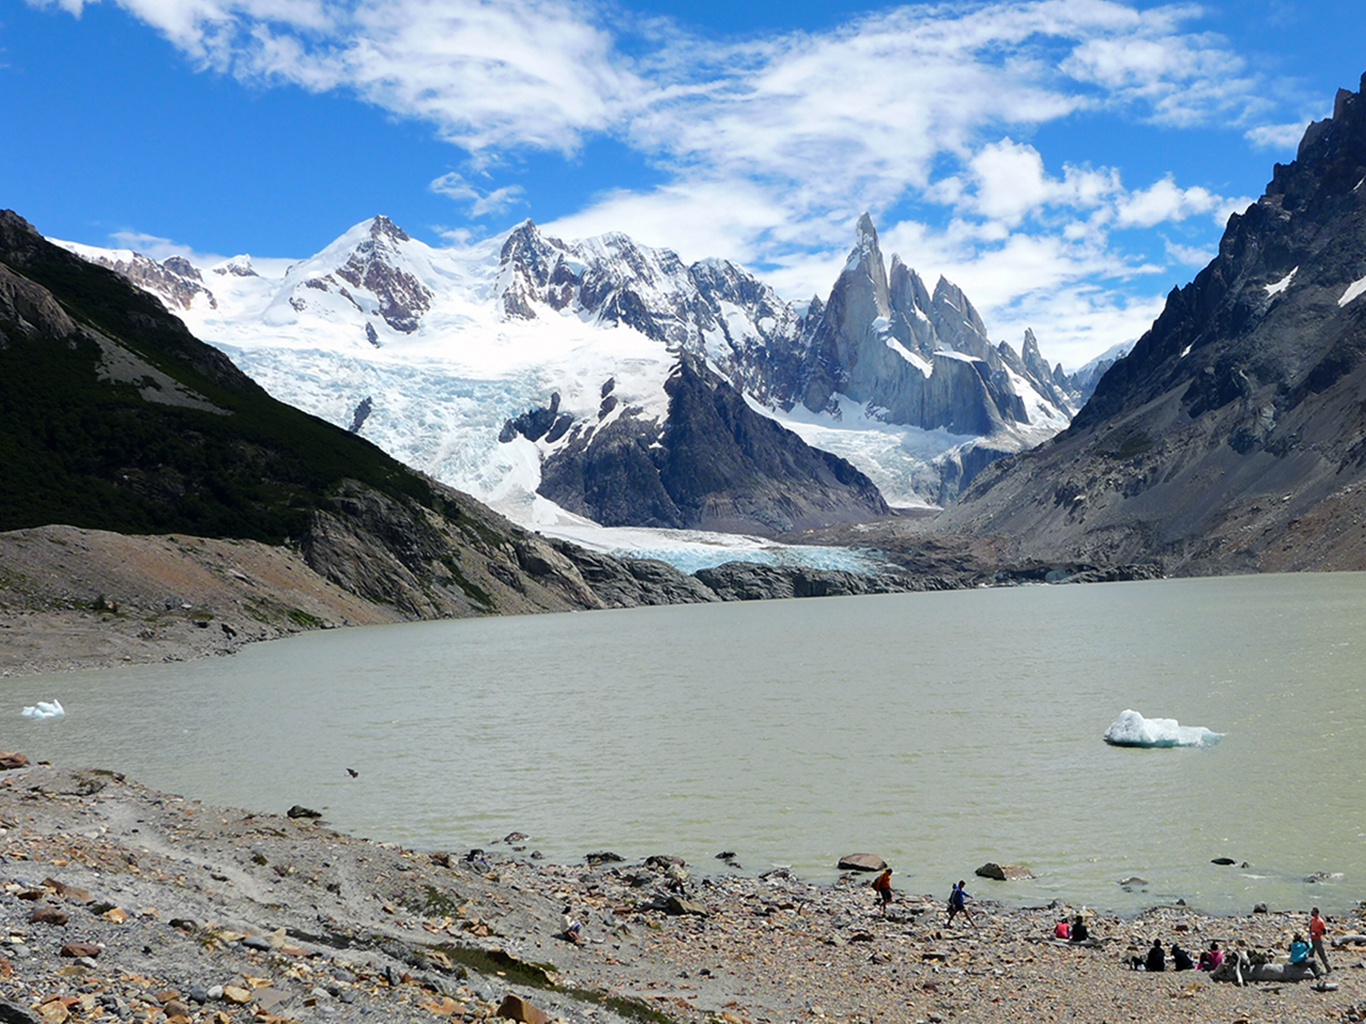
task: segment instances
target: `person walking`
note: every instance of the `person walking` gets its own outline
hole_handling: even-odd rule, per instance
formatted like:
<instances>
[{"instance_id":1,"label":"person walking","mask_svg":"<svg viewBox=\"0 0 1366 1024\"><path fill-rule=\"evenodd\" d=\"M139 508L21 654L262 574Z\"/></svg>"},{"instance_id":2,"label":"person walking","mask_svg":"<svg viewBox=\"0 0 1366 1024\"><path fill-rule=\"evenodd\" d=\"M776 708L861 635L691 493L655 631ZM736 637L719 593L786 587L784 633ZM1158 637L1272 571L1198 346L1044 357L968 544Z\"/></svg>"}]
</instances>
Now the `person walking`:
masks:
<instances>
[{"instance_id":1,"label":"person walking","mask_svg":"<svg viewBox=\"0 0 1366 1024\"><path fill-rule=\"evenodd\" d=\"M1324 942L1324 938L1326 931L1326 922L1321 915L1318 907L1313 907L1308 927L1313 953L1322 963L1327 973L1331 973L1332 969L1327 957Z\"/></svg>"},{"instance_id":2,"label":"person walking","mask_svg":"<svg viewBox=\"0 0 1366 1024\"><path fill-rule=\"evenodd\" d=\"M874 880L872 885L879 898L879 908L884 917L893 899L893 892L891 884L892 869L887 867Z\"/></svg>"},{"instance_id":3,"label":"person walking","mask_svg":"<svg viewBox=\"0 0 1366 1024\"><path fill-rule=\"evenodd\" d=\"M953 887L948 902L948 909L946 927L951 924L957 914L962 913L974 928L978 927L972 917L966 905L967 901L971 898L966 892L965 885L965 880L960 880Z\"/></svg>"}]
</instances>

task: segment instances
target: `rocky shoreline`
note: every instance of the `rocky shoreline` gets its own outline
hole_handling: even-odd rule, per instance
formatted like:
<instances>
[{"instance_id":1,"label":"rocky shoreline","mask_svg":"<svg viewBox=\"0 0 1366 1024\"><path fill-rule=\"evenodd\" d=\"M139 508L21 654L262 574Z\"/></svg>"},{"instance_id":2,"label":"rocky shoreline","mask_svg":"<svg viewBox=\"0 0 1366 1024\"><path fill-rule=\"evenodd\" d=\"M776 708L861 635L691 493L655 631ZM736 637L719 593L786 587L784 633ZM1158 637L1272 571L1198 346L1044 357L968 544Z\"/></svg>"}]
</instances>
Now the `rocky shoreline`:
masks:
<instances>
[{"instance_id":1,"label":"rocky shoreline","mask_svg":"<svg viewBox=\"0 0 1366 1024\"><path fill-rule=\"evenodd\" d=\"M191 1022L560 1020L577 1024L626 1022L978 1021L993 1024L1019 1020L1289 1022L1359 1019L1366 995L1366 964L1353 946L1334 947L1331 983L1221 984L1198 972L1146 974L1125 966L1157 937L1197 951L1216 939L1226 948L1284 951L1291 933L1305 928L1302 912L1220 918L1176 905L1122 918L1069 905L1007 910L986 900L974 905L975 924L944 925L942 896L899 893L886 916L876 913L868 875L848 873L831 885L814 886L780 870L750 877L724 862L683 865L666 853L630 864L600 850L569 866L538 862L525 837L514 834L476 851L418 851L341 835L299 807L279 816L224 808L148 789L111 771L36 765L0 772L0 1021L54 1024L81 1021ZM1084 914L1099 944L1088 949L1051 940L1053 924L1062 915ZM584 925L578 944L562 938L564 908ZM1337 919L1330 936L1362 932L1361 920Z\"/></svg>"}]
</instances>

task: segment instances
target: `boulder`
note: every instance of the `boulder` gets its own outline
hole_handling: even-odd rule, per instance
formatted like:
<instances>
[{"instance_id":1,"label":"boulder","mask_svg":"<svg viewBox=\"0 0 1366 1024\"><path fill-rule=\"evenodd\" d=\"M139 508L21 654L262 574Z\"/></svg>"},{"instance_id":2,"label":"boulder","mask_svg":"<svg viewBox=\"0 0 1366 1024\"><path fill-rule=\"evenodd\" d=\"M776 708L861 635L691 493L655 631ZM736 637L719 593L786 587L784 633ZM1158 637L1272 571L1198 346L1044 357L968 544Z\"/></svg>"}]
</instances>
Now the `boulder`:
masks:
<instances>
[{"instance_id":1,"label":"boulder","mask_svg":"<svg viewBox=\"0 0 1366 1024\"><path fill-rule=\"evenodd\" d=\"M1029 879L1034 877L1028 868L1016 865L1004 865L993 862L988 862L977 869L975 873L978 876L999 881Z\"/></svg>"},{"instance_id":2,"label":"boulder","mask_svg":"<svg viewBox=\"0 0 1366 1024\"><path fill-rule=\"evenodd\" d=\"M60 950L60 955L67 958L96 957L102 952L101 947L94 943L82 941L75 941L62 946Z\"/></svg>"},{"instance_id":3,"label":"boulder","mask_svg":"<svg viewBox=\"0 0 1366 1024\"><path fill-rule=\"evenodd\" d=\"M292 819L317 819L322 817L321 813L315 810L295 804L286 812L288 817Z\"/></svg>"},{"instance_id":4,"label":"boulder","mask_svg":"<svg viewBox=\"0 0 1366 1024\"><path fill-rule=\"evenodd\" d=\"M613 852L604 850L586 854L585 859L590 866L597 866L608 863L618 863L623 862L624 858Z\"/></svg>"},{"instance_id":5,"label":"boulder","mask_svg":"<svg viewBox=\"0 0 1366 1024\"><path fill-rule=\"evenodd\" d=\"M27 756L21 753L8 751L0 751L0 770L10 770L23 767L28 764L28 760Z\"/></svg>"},{"instance_id":6,"label":"boulder","mask_svg":"<svg viewBox=\"0 0 1366 1024\"><path fill-rule=\"evenodd\" d=\"M887 867L886 862L881 858L875 855L867 853L853 853L840 858L837 864L838 870L849 870L871 872L880 872Z\"/></svg>"},{"instance_id":7,"label":"boulder","mask_svg":"<svg viewBox=\"0 0 1366 1024\"><path fill-rule=\"evenodd\" d=\"M548 1024L551 1019L548 1013L532 1004L520 996L510 993L504 998L497 1011L497 1015L504 1018L529 1024Z\"/></svg>"},{"instance_id":8,"label":"boulder","mask_svg":"<svg viewBox=\"0 0 1366 1024\"><path fill-rule=\"evenodd\" d=\"M39 923L44 923L58 926L65 925L68 921L68 915L65 911L49 906L42 906L35 909L29 917L30 922Z\"/></svg>"},{"instance_id":9,"label":"boulder","mask_svg":"<svg viewBox=\"0 0 1366 1024\"><path fill-rule=\"evenodd\" d=\"M676 896L670 896L665 903L665 909L667 913L677 916L682 915L691 915L703 917L708 916L708 911L701 904L688 899Z\"/></svg>"}]
</instances>

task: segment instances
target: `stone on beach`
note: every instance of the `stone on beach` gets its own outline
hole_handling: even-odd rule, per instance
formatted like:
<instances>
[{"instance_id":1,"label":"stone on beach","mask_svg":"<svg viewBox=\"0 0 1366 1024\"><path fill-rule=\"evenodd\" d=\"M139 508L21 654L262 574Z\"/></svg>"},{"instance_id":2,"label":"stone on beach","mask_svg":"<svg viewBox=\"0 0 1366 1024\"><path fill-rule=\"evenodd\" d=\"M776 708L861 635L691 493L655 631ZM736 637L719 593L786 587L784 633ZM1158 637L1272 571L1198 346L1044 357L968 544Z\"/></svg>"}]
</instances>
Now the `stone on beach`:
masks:
<instances>
[{"instance_id":1,"label":"stone on beach","mask_svg":"<svg viewBox=\"0 0 1366 1024\"><path fill-rule=\"evenodd\" d=\"M526 1024L549 1024L551 1019L548 1013L518 995L509 993L503 1000L497 1011L499 1016Z\"/></svg>"},{"instance_id":2,"label":"stone on beach","mask_svg":"<svg viewBox=\"0 0 1366 1024\"><path fill-rule=\"evenodd\" d=\"M21 768L29 763L27 756L21 753L9 751L0 751L0 770L11 770Z\"/></svg>"},{"instance_id":3,"label":"stone on beach","mask_svg":"<svg viewBox=\"0 0 1366 1024\"><path fill-rule=\"evenodd\" d=\"M887 867L886 862L881 858L875 855L867 853L853 853L841 857L837 864L838 870L850 870L870 872L880 872Z\"/></svg>"},{"instance_id":4,"label":"stone on beach","mask_svg":"<svg viewBox=\"0 0 1366 1024\"><path fill-rule=\"evenodd\" d=\"M1017 865L1004 865L993 862L989 862L976 869L977 876L999 881L1032 879L1034 876L1028 868Z\"/></svg>"}]
</instances>

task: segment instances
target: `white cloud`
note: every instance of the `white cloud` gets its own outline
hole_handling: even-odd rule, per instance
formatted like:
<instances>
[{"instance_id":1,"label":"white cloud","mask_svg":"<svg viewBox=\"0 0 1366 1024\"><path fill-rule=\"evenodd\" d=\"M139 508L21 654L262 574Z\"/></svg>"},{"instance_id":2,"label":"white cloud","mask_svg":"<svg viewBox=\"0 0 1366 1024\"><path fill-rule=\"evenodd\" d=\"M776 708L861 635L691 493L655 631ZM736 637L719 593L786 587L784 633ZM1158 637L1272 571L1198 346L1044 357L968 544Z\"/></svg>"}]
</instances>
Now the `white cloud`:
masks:
<instances>
[{"instance_id":1,"label":"white cloud","mask_svg":"<svg viewBox=\"0 0 1366 1024\"><path fill-rule=\"evenodd\" d=\"M1257 148L1294 152L1307 127L1307 121L1294 121L1292 122L1257 126L1246 131L1243 136Z\"/></svg>"},{"instance_id":2,"label":"white cloud","mask_svg":"<svg viewBox=\"0 0 1366 1024\"><path fill-rule=\"evenodd\" d=\"M1134 192L1124 188L1120 168L1054 167L1025 138L1035 128L1079 113L1178 127L1238 124L1258 146L1276 137L1266 83L1221 36L1194 30L1201 8L1176 3L1144 10L1122 0L1015 0L921 3L883 9L821 33L796 32L739 42L696 38L665 19L644 20L607 0L109 0L149 23L199 63L254 82L349 92L400 117L419 120L467 151L472 171L488 171L519 150L577 151L586 138L607 135L633 146L668 182L644 192L611 189L550 227L570 237L618 229L691 258L717 254L756 266L785 294L802 298L827 289L850 241L852 221L866 208L883 220L902 204L940 206L953 221L937 229L909 220L887 223L889 237L914 239L926 258L902 252L912 266L951 268L971 296L1009 325L1027 312L1074 340L1094 334L1098 350L1125 338L1100 338L1103 329L1125 327L1151 303L1113 297L1101 281L1133 281L1151 268L1112 236L1115 229L1145 230L1198 216L1223 216L1239 202L1169 176ZM477 218L500 214L525 200L515 186L482 187L454 173L431 183ZM79 13L86 0L29 0Z\"/></svg>"},{"instance_id":3,"label":"white cloud","mask_svg":"<svg viewBox=\"0 0 1366 1024\"><path fill-rule=\"evenodd\" d=\"M1188 246L1173 242L1169 239L1164 239L1165 247L1168 257L1178 264L1198 268L1202 268L1215 258L1216 251L1196 246Z\"/></svg>"},{"instance_id":4,"label":"white cloud","mask_svg":"<svg viewBox=\"0 0 1366 1024\"><path fill-rule=\"evenodd\" d=\"M511 207L525 202L521 197L525 190L519 186L507 186L489 191L481 190L468 182L458 172L450 172L430 182L429 190L467 204L470 217L477 218L502 213Z\"/></svg>"},{"instance_id":5,"label":"white cloud","mask_svg":"<svg viewBox=\"0 0 1366 1024\"><path fill-rule=\"evenodd\" d=\"M1225 200L1202 187L1180 188L1169 175L1147 188L1130 194L1117 204L1117 226L1148 228L1167 221L1180 221L1197 214L1209 213L1219 208Z\"/></svg>"}]
</instances>

